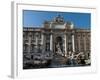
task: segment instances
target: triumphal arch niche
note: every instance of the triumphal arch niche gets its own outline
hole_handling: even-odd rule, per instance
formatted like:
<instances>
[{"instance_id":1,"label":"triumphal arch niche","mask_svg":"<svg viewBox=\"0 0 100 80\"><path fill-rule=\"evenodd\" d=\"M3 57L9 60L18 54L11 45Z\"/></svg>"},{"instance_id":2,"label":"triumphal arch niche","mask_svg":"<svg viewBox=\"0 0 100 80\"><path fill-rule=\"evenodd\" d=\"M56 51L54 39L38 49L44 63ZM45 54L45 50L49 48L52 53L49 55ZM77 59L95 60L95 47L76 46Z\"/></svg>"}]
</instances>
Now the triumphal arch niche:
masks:
<instances>
[{"instance_id":1,"label":"triumphal arch niche","mask_svg":"<svg viewBox=\"0 0 100 80\"><path fill-rule=\"evenodd\" d=\"M48 47L44 47L46 48L44 49L48 48L49 46L49 48L50 50L51 51L55 54L58 54L63 56L67 56L68 51L76 52L75 51L74 34L75 34L74 31L74 27L73 23L68 21L69 22L65 22L62 16L58 15L58 16L54 18L51 22L45 21L44 24L44 32L45 34L43 35L46 39L44 41L46 42L43 44L47 44L45 45L48 46ZM47 37L46 34L50 34L49 35L48 37L50 37L50 38L47 39L46 37ZM47 41L49 39L49 42L50 40L49 44L46 43Z\"/></svg>"}]
</instances>

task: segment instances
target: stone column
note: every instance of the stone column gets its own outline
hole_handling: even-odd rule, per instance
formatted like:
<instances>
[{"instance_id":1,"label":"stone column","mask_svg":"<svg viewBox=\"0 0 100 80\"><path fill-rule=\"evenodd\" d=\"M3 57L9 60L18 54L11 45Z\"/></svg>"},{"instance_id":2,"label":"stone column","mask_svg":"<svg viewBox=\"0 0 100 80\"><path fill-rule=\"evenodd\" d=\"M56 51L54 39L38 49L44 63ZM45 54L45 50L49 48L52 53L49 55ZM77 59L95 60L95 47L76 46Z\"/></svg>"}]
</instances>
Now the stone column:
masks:
<instances>
[{"instance_id":1,"label":"stone column","mask_svg":"<svg viewBox=\"0 0 100 80\"><path fill-rule=\"evenodd\" d=\"M65 56L67 56L67 42L66 37L67 39L66 33L65 36Z\"/></svg>"},{"instance_id":2,"label":"stone column","mask_svg":"<svg viewBox=\"0 0 100 80\"><path fill-rule=\"evenodd\" d=\"M50 39L50 51L53 51L53 44L52 46L53 42L53 36L51 32Z\"/></svg>"},{"instance_id":3,"label":"stone column","mask_svg":"<svg viewBox=\"0 0 100 80\"><path fill-rule=\"evenodd\" d=\"M86 51L86 39L84 34L84 51Z\"/></svg>"},{"instance_id":4,"label":"stone column","mask_svg":"<svg viewBox=\"0 0 100 80\"><path fill-rule=\"evenodd\" d=\"M28 44L27 42L28 47L26 48L28 48L27 53L29 55L27 55L30 59L31 57L31 53L30 55L31 50L30 47L31 49L31 38L29 34L28 36Z\"/></svg>"},{"instance_id":5,"label":"stone column","mask_svg":"<svg viewBox=\"0 0 100 80\"><path fill-rule=\"evenodd\" d=\"M45 35L44 30L42 30L41 35L41 40L42 52L43 54L45 51Z\"/></svg>"},{"instance_id":6,"label":"stone column","mask_svg":"<svg viewBox=\"0 0 100 80\"><path fill-rule=\"evenodd\" d=\"M36 46L37 48L38 40L37 35L36 37Z\"/></svg>"},{"instance_id":7,"label":"stone column","mask_svg":"<svg viewBox=\"0 0 100 80\"><path fill-rule=\"evenodd\" d=\"M36 41L35 48L35 52L37 52L38 46L38 33L36 33L35 43Z\"/></svg>"},{"instance_id":8,"label":"stone column","mask_svg":"<svg viewBox=\"0 0 100 80\"><path fill-rule=\"evenodd\" d=\"M46 43L45 36L46 38L45 33L42 33L42 53L46 52L45 51L46 45L45 47Z\"/></svg>"},{"instance_id":9,"label":"stone column","mask_svg":"<svg viewBox=\"0 0 100 80\"><path fill-rule=\"evenodd\" d=\"M75 45L74 38L74 34L72 34L72 49L74 53L75 51Z\"/></svg>"},{"instance_id":10,"label":"stone column","mask_svg":"<svg viewBox=\"0 0 100 80\"><path fill-rule=\"evenodd\" d=\"M30 47L31 49L31 38L29 36L28 47L28 54L30 54L30 49L31 51Z\"/></svg>"},{"instance_id":11,"label":"stone column","mask_svg":"<svg viewBox=\"0 0 100 80\"><path fill-rule=\"evenodd\" d=\"M44 35L42 33L41 38L41 45L45 44L44 43Z\"/></svg>"},{"instance_id":12,"label":"stone column","mask_svg":"<svg viewBox=\"0 0 100 80\"><path fill-rule=\"evenodd\" d=\"M53 51L53 37L52 32L51 30L50 41L50 51ZM52 21L50 24L50 28L52 29L53 23Z\"/></svg>"},{"instance_id":13,"label":"stone column","mask_svg":"<svg viewBox=\"0 0 100 80\"><path fill-rule=\"evenodd\" d=\"M80 53L80 46L81 48L80 43L80 37L78 37L78 48Z\"/></svg>"}]
</instances>

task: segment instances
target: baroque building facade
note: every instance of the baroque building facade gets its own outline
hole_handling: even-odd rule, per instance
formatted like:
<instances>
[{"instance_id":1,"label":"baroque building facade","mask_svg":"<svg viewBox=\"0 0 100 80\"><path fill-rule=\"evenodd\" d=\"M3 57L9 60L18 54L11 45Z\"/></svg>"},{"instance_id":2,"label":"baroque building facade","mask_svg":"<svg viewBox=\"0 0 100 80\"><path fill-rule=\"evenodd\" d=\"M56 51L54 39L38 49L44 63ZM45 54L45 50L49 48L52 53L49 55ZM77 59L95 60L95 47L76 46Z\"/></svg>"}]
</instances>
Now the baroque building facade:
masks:
<instances>
[{"instance_id":1,"label":"baroque building facade","mask_svg":"<svg viewBox=\"0 0 100 80\"><path fill-rule=\"evenodd\" d=\"M73 23L68 21L64 21L63 17L59 15L58 16L53 19L54 20L48 21L44 21L43 26L38 28L39 27L23 27L23 54L29 57L29 58L33 58L36 53L41 53L39 54L48 53L54 55L58 54L62 56L66 56L65 57L69 55L69 52L73 52L73 54L77 54L81 52L83 52L86 56L87 60L90 56L90 52L91 48L90 50L91 44L90 45L91 41L91 36L90 29L83 29L75 28Z\"/></svg>"}]
</instances>

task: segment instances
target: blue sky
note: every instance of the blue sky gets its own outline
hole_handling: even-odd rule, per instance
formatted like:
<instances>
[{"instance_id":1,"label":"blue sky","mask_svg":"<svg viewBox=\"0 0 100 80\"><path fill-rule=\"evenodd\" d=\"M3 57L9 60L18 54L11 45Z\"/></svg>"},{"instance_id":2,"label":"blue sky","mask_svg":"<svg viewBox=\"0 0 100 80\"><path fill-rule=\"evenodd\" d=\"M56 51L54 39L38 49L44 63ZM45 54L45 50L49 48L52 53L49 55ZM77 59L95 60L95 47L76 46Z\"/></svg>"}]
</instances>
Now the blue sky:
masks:
<instances>
[{"instance_id":1,"label":"blue sky","mask_svg":"<svg viewBox=\"0 0 100 80\"><path fill-rule=\"evenodd\" d=\"M89 29L91 26L91 14L89 13L82 13L68 12L59 12L45 11L41 11L27 10L23 10L23 26L26 27L41 27L43 23L45 20L50 21L54 19L54 17L56 17L59 13L62 17L63 15L63 17L65 21L69 21L73 22L76 28L82 28Z\"/></svg>"}]
</instances>

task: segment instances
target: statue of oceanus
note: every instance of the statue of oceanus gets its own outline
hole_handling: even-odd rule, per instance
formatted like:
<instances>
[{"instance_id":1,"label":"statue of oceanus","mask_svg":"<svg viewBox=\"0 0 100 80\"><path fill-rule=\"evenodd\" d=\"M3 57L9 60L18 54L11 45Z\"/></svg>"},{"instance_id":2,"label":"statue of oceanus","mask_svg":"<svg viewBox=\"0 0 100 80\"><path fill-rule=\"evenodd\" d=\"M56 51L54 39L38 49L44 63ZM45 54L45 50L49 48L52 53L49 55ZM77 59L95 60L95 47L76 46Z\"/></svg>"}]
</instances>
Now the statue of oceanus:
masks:
<instances>
[{"instance_id":1,"label":"statue of oceanus","mask_svg":"<svg viewBox=\"0 0 100 80\"><path fill-rule=\"evenodd\" d=\"M56 53L63 56L63 52L62 51L59 43L56 45L57 51Z\"/></svg>"}]
</instances>

